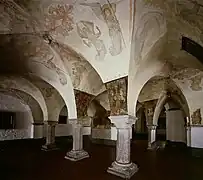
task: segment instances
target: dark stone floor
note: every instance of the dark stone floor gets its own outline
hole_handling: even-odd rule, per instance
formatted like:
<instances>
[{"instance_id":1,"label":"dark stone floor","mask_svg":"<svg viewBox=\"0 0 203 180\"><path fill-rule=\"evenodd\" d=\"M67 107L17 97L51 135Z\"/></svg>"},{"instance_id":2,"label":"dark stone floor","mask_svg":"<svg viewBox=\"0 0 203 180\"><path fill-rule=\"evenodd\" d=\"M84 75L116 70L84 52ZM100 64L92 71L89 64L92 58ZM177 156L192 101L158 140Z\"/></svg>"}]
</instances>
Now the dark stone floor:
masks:
<instances>
[{"instance_id":1,"label":"dark stone floor","mask_svg":"<svg viewBox=\"0 0 203 180\"><path fill-rule=\"evenodd\" d=\"M51 152L44 152L40 150L42 141L30 140L0 143L0 179L3 180L118 180L121 178L108 174L106 171L108 167L115 158L115 147L109 146L91 144L87 139L85 143L85 148L89 153L91 157L88 159L83 160L79 162L73 162L64 159L65 153L72 147L70 140L64 139L62 141L58 141L58 146L60 146L60 150ZM146 150L147 142L145 141L137 141L132 144L132 160L138 164L140 168L138 173L131 178L133 180L203 180L203 159L192 157L186 150L174 148L157 152L150 152Z\"/></svg>"}]
</instances>

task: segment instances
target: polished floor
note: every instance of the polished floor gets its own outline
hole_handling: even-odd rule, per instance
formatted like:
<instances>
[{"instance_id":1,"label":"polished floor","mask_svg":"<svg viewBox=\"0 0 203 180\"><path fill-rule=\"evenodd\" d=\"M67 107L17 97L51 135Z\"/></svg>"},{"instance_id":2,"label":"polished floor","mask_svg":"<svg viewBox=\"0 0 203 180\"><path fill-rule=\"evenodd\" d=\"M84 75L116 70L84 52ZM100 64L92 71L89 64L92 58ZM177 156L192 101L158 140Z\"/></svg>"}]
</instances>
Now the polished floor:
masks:
<instances>
[{"instance_id":1,"label":"polished floor","mask_svg":"<svg viewBox=\"0 0 203 180\"><path fill-rule=\"evenodd\" d=\"M61 142L59 142L60 150L51 152L44 152L40 150L42 141L27 141L5 142L0 144L0 179L3 180L119 180L120 178L109 174L106 172L107 168L115 158L115 147L109 146L91 144L89 141L85 142L85 148L89 153L91 157L88 159L83 160L79 162L73 162L64 159L66 151L71 150L71 142L66 139ZM203 159L191 157L190 154L182 150L167 150L156 152L150 152L146 150L146 141L137 141L132 144L132 160L138 164L140 168L138 173L131 178L133 180L196 180L203 180Z\"/></svg>"}]
</instances>

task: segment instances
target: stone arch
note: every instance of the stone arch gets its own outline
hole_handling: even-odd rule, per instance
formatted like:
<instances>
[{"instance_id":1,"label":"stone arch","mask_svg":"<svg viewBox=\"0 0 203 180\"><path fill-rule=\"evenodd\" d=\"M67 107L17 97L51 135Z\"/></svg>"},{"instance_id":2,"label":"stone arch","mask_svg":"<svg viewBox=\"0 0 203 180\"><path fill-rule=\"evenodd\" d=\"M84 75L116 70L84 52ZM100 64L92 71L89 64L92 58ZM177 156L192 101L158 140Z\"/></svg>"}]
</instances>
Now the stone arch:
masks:
<instances>
[{"instance_id":1,"label":"stone arch","mask_svg":"<svg viewBox=\"0 0 203 180\"><path fill-rule=\"evenodd\" d=\"M141 0L137 0L135 4L136 10L134 23L133 28L132 42L131 49L131 56L129 65L129 69L128 82L129 82L128 89L128 113L133 116L135 116L136 105L138 98L140 92L145 83L152 77L160 74L160 72L164 64L163 60L161 57L167 38L167 27L166 18L163 11L153 6L148 4Z\"/></svg>"},{"instance_id":2,"label":"stone arch","mask_svg":"<svg viewBox=\"0 0 203 180\"><path fill-rule=\"evenodd\" d=\"M0 89L0 93L1 92L4 94L11 96L20 100L24 104L28 105L30 107L32 114L33 119L33 123L42 123L44 122L43 117L43 113L41 108L39 104L33 97L28 94L25 93L25 92L15 89L14 90L10 89Z\"/></svg>"},{"instance_id":3,"label":"stone arch","mask_svg":"<svg viewBox=\"0 0 203 180\"><path fill-rule=\"evenodd\" d=\"M72 80L73 85L74 89L85 92L92 95L96 96L105 91L107 89L106 88L100 76L93 66L80 54L74 50L69 46L58 42L54 42L54 40L52 40L50 44L50 45L54 51L58 54L59 58L63 61L64 65Z\"/></svg>"},{"instance_id":4,"label":"stone arch","mask_svg":"<svg viewBox=\"0 0 203 180\"><path fill-rule=\"evenodd\" d=\"M186 106L187 102L183 104L182 101L183 100L179 97L176 96L178 95L172 95L174 94L166 91L163 91L160 96L156 105L153 117L153 123L154 125L158 125L158 119L163 107L164 107L167 102L168 104L168 100L172 100L179 105L180 108L182 109L185 116L185 117L189 117L189 109L187 105Z\"/></svg>"},{"instance_id":5,"label":"stone arch","mask_svg":"<svg viewBox=\"0 0 203 180\"><path fill-rule=\"evenodd\" d=\"M9 89L18 90L30 95L31 96L38 102L41 109L42 109L43 115L43 119L44 121L48 120L48 115L47 106L43 96L40 90L32 83L28 80L22 77L12 76L1 76L0 79L0 87L5 89Z\"/></svg>"},{"instance_id":6,"label":"stone arch","mask_svg":"<svg viewBox=\"0 0 203 180\"><path fill-rule=\"evenodd\" d=\"M14 36L16 35L11 35L11 36L7 41L7 45L8 47L9 43L14 46L15 46L16 51L20 52L24 52L20 54L24 60L23 64L24 63L26 67L26 71L23 73L26 74L33 75L39 77L48 83L56 89L57 89L59 93L62 97L68 108L69 112L69 117L70 119L75 118L77 118L77 114L74 94L72 82L70 77L65 68L63 63L59 57L51 47L47 44L43 38L38 35L32 35L26 34L28 35L23 34L25 35Z\"/></svg>"},{"instance_id":7,"label":"stone arch","mask_svg":"<svg viewBox=\"0 0 203 180\"><path fill-rule=\"evenodd\" d=\"M13 129L8 129L0 130L0 140L5 140L22 139L26 138L24 139L30 138L32 137L32 133L31 128L32 128L33 118L31 110L29 106L25 104L21 100L14 96L0 92L0 110L3 111L11 112L15 113L14 122L15 125L14 125Z\"/></svg>"},{"instance_id":8,"label":"stone arch","mask_svg":"<svg viewBox=\"0 0 203 180\"><path fill-rule=\"evenodd\" d=\"M66 106L64 101L63 99L57 90L52 86L43 80L37 77L32 76L32 80L35 85L39 88L43 95L46 103L47 104L48 114L48 120L51 121L58 121L58 119L60 112L64 105L65 106Z\"/></svg>"},{"instance_id":9,"label":"stone arch","mask_svg":"<svg viewBox=\"0 0 203 180\"><path fill-rule=\"evenodd\" d=\"M163 73L162 72L165 62L161 60L161 55L163 51L164 46L166 39L167 35L165 35L158 40L157 40L153 46L144 58L138 64L134 66L130 63L131 65L129 69L129 73L128 80L129 84L128 85L128 93L127 97L128 101L128 111L129 115L135 116L136 114L135 109L136 111L137 101L140 93L145 84L153 77L158 76ZM134 62L136 60L130 59Z\"/></svg>"}]
</instances>

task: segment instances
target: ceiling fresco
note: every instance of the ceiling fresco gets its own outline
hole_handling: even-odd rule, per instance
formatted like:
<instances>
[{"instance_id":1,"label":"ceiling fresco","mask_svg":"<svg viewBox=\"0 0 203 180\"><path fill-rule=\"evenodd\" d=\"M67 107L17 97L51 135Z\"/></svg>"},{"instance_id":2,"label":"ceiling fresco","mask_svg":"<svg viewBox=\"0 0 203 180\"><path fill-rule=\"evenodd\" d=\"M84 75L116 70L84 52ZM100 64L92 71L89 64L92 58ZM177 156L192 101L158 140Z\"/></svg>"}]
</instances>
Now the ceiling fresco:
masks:
<instances>
[{"instance_id":1,"label":"ceiling fresco","mask_svg":"<svg viewBox=\"0 0 203 180\"><path fill-rule=\"evenodd\" d=\"M103 82L110 81L127 75L128 71L128 64L130 57L130 42L132 27L131 29L131 24L133 9L132 0L104 0L100 1L96 0L92 1L93 0L54 0L50 1L46 0L2 0L0 3L0 17L1 21L0 26L0 33L3 34L19 33L24 34L29 34L31 33L41 35L47 33L56 41L69 46L84 57L94 68L100 76ZM111 68L111 65L116 63L118 68ZM126 10L122 10L124 6Z\"/></svg>"}]
</instances>

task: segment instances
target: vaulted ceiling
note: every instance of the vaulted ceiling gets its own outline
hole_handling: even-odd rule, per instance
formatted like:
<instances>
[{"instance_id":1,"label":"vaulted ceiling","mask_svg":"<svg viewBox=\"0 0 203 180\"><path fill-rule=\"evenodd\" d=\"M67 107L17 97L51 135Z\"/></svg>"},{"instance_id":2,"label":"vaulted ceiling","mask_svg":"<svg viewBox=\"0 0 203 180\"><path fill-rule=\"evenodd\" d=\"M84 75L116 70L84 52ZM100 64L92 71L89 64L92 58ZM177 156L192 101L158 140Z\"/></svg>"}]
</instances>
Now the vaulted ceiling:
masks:
<instances>
[{"instance_id":1,"label":"vaulted ceiling","mask_svg":"<svg viewBox=\"0 0 203 180\"><path fill-rule=\"evenodd\" d=\"M151 100L151 97L158 98L159 90L159 84L164 85L165 79L171 79L183 93L190 104L191 113L201 106L203 112L203 106L199 101L192 107L193 100L191 100L191 95L197 99L203 92L201 81L203 76L202 74L203 66L198 59L181 49L181 44L182 36L188 37L203 46L203 5L201 0L101 0L0 0L0 50L1 60L0 73L3 81L14 76L21 77L15 81L15 88L19 89L23 78L29 81L32 86L38 88L42 93L39 106L41 106L44 117L49 118L54 118L53 112L56 107L47 107L41 103L47 104L55 99L58 103L57 108L61 109L65 105L67 106L69 118L73 118L77 117L75 98L74 90L78 90L89 94L96 97L107 92L105 84L113 80L128 76L128 111L130 115L135 115L136 104L138 99L142 101ZM43 89L54 89L48 99ZM152 87L156 95L144 94ZM107 96L101 96L106 107L108 107ZM37 96L35 92L30 91L26 93L33 97ZM153 78L158 76L162 78L158 79ZM56 114L61 111L57 110Z\"/></svg>"}]
</instances>

